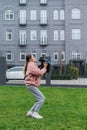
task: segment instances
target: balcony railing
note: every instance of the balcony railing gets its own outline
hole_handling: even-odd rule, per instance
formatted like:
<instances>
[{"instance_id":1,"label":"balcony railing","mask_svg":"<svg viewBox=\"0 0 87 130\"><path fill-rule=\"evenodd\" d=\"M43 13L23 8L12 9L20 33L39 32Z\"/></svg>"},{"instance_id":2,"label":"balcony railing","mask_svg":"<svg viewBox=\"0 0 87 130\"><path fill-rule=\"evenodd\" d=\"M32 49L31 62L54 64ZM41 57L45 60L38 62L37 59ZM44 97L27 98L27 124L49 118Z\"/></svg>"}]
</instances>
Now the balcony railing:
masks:
<instances>
[{"instance_id":1,"label":"balcony railing","mask_svg":"<svg viewBox=\"0 0 87 130\"><path fill-rule=\"evenodd\" d=\"M47 25L47 18L40 18L40 25Z\"/></svg>"},{"instance_id":2,"label":"balcony railing","mask_svg":"<svg viewBox=\"0 0 87 130\"><path fill-rule=\"evenodd\" d=\"M41 38L40 41L40 45L45 46L43 45L47 45L47 38Z\"/></svg>"},{"instance_id":3,"label":"balcony railing","mask_svg":"<svg viewBox=\"0 0 87 130\"><path fill-rule=\"evenodd\" d=\"M20 17L19 24L22 25L26 25L27 23L27 22L26 18L22 19Z\"/></svg>"},{"instance_id":4,"label":"balcony railing","mask_svg":"<svg viewBox=\"0 0 87 130\"><path fill-rule=\"evenodd\" d=\"M23 39L19 39L19 45L22 46L26 46L27 45L26 38L25 40Z\"/></svg>"}]
</instances>

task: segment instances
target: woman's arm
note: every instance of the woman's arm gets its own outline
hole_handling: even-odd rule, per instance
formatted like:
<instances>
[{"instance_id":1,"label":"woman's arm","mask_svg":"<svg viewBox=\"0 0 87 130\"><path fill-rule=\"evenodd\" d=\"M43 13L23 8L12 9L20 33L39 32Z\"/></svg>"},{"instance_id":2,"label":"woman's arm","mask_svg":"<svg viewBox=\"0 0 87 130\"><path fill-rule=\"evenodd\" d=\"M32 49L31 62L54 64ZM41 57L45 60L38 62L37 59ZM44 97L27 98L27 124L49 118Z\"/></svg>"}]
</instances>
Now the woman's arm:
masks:
<instances>
[{"instance_id":1,"label":"woman's arm","mask_svg":"<svg viewBox=\"0 0 87 130\"><path fill-rule=\"evenodd\" d=\"M47 66L45 62L44 68L40 70L33 62L32 65L31 63L28 67L29 69L29 73L31 73L37 76L41 76L45 74L43 73L46 73L46 68Z\"/></svg>"}]
</instances>

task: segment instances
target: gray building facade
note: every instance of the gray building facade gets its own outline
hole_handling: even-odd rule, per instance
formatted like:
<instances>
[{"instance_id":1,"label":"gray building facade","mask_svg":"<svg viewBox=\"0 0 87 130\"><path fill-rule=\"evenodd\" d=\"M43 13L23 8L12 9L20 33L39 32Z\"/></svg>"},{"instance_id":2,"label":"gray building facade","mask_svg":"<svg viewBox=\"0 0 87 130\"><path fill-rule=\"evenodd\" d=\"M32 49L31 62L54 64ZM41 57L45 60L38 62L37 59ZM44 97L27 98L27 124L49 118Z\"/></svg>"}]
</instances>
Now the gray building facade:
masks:
<instances>
[{"instance_id":1,"label":"gray building facade","mask_svg":"<svg viewBox=\"0 0 87 130\"><path fill-rule=\"evenodd\" d=\"M70 60L80 61L78 65L83 64L83 60L87 62L87 8L87 0L34 0L2 0L4 1L0 1L0 54L7 57L6 58L7 65L23 65L25 61L25 56L30 53L35 55L38 61L39 57L44 55L52 57L51 58L51 64L54 65L58 65L61 59L62 64L68 64Z\"/></svg>"}]
</instances>

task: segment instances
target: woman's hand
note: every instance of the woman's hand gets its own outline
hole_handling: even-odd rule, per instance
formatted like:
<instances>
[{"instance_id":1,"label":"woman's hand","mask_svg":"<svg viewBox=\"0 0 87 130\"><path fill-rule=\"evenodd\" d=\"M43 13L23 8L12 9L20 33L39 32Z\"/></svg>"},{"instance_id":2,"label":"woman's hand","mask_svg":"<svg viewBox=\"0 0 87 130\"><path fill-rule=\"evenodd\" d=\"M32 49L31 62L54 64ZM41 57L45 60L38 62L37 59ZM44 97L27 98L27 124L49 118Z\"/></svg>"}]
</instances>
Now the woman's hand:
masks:
<instances>
[{"instance_id":1,"label":"woman's hand","mask_svg":"<svg viewBox=\"0 0 87 130\"><path fill-rule=\"evenodd\" d=\"M48 65L45 61L43 64L44 68L47 68L47 64Z\"/></svg>"}]
</instances>

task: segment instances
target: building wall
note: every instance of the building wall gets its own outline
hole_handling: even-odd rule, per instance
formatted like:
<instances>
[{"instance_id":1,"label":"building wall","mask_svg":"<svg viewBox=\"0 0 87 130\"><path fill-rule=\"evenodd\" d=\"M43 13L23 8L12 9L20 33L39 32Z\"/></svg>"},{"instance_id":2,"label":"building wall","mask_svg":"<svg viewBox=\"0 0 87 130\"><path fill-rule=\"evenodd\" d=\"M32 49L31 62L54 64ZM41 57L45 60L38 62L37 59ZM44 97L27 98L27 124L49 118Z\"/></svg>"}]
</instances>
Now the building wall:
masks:
<instances>
[{"instance_id":1,"label":"building wall","mask_svg":"<svg viewBox=\"0 0 87 130\"><path fill-rule=\"evenodd\" d=\"M41 51L42 52L46 51L48 56L51 56L51 63L53 64L57 64L60 62L58 61L54 61L54 52L56 52L60 53L60 51L64 51L65 53L65 61L62 62L68 64L69 62L69 61L72 57L72 52L73 50L81 52L81 58L83 59L87 57L87 42L86 44L87 38L87 12L87 4L86 0L76 0L48 0L47 5L40 5L40 0L27 0L27 4L25 5L21 5L19 4L19 0L9 0L2 0L4 1L0 1L0 51L4 54L2 55L6 56L6 52L11 51L12 53L12 59L11 61L7 61L7 64L22 65L23 65L25 61L20 61L20 52L24 52L27 54L32 53L32 51L36 51L37 55L37 61L41 55ZM59 39L58 41L54 41L53 36L53 30L57 30L56 29L60 31L60 30L64 29L65 31L65 39L66 40L62 41ZM65 20L60 20L60 19L56 21L53 20L53 10L55 10L56 8L59 12L62 9L66 10L65 11ZM19 23L19 11L21 10L26 10L27 14L27 24L24 26L20 26ZM21 30L26 30L27 36L27 42L26 46L20 46L19 43L19 31ZM40 10L47 10L48 16L48 21L47 25L44 26L40 25ZM40 30L47 30L47 37L48 42L47 46L41 46L40 43ZM71 17L71 10L74 8L79 8L81 12L81 19L79 20L72 20ZM80 28L81 30L81 39L79 40L72 40L72 36L71 32L73 28ZM14 10L14 20L12 21L6 21L5 18L5 11L6 9L10 9ZM6 33L5 35L6 29L12 29L13 37L12 36L12 41L6 41ZM37 40L35 41L31 41L30 38L30 30L37 30L38 34L37 35ZM30 20L30 10L37 10L37 20L33 21Z\"/></svg>"},{"instance_id":2,"label":"building wall","mask_svg":"<svg viewBox=\"0 0 87 130\"><path fill-rule=\"evenodd\" d=\"M66 63L68 63L71 58L72 60L72 53L73 51L77 51L81 53L81 59L86 59L87 62L87 12L86 14L87 10L87 2L86 0L82 1L84 0L65 0L65 16L66 14L65 18L66 16L65 25L65 29L66 31L65 36L66 38L65 43L66 59ZM72 29L81 29L81 39L79 40L72 40L72 33L71 35ZM72 8L73 9L75 8L80 9L81 13L81 18L77 20L78 19L74 20L71 17Z\"/></svg>"}]
</instances>

